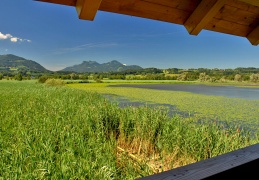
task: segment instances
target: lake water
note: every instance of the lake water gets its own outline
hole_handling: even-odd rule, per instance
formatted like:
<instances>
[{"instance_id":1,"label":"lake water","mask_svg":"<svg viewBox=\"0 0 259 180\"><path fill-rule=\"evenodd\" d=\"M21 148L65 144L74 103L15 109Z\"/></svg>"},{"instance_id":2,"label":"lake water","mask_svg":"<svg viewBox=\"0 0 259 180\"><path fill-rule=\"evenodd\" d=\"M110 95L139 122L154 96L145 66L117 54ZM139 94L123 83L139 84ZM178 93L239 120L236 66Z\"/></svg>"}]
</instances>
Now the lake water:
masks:
<instances>
[{"instance_id":1,"label":"lake water","mask_svg":"<svg viewBox=\"0 0 259 180\"><path fill-rule=\"evenodd\" d=\"M104 94L103 96L108 99L112 102L116 102L120 108L123 108L131 106L134 107L146 106L151 108L155 108L159 107L163 109L163 108L168 111L168 115L171 116L175 114L179 114L185 117L188 117L189 115L190 114L186 112L182 112L177 109L176 106L169 104L160 104L148 102L132 101L129 99L125 97L108 94Z\"/></svg>"},{"instance_id":2,"label":"lake water","mask_svg":"<svg viewBox=\"0 0 259 180\"><path fill-rule=\"evenodd\" d=\"M126 84L124 85L109 85L112 87L116 86L117 87L131 87L138 88L155 89L159 90L178 91L190 92L193 93L206 95L221 96L231 98L239 98L247 100L259 100L259 88L245 88L230 86L216 86L198 85L176 84L141 84L143 85L135 84ZM169 104L158 104L150 102L140 102L132 101L126 97L124 97L113 95L105 95L105 97L114 102L118 103L119 107L123 108L125 107L132 106L136 107L141 106L147 106L156 108L161 106L165 107L167 111L169 116L171 117L176 114L180 115L184 117L190 117L196 114L190 114L187 112L183 112L179 110L176 106ZM252 123L240 126L245 129L252 130L256 126L258 126L258 123L255 124ZM224 119L218 119L217 121L225 125ZM211 119L206 119L209 120Z\"/></svg>"},{"instance_id":3,"label":"lake water","mask_svg":"<svg viewBox=\"0 0 259 180\"><path fill-rule=\"evenodd\" d=\"M110 86L123 87L131 87L138 88L155 89L159 90L178 91L190 92L193 93L207 95L222 96L232 98L238 98L250 100L259 100L259 88L246 88L231 86L218 86L198 85L177 84L141 84L143 85L135 84L126 84L122 85L112 85Z\"/></svg>"}]
</instances>

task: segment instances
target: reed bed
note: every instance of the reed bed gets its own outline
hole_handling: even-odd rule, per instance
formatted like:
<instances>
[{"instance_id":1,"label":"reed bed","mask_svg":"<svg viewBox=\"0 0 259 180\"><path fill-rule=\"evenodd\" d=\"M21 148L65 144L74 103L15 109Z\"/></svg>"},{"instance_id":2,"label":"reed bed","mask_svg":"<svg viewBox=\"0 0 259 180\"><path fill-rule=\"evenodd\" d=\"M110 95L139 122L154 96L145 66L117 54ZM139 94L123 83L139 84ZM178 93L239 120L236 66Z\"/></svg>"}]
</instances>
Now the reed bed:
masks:
<instances>
[{"instance_id":1,"label":"reed bed","mask_svg":"<svg viewBox=\"0 0 259 180\"><path fill-rule=\"evenodd\" d=\"M1 121L0 132L0 179L134 179L208 158L253 144L258 143L257 136L251 138L250 134L234 126L226 128L217 123L205 124L199 124L193 123L193 119L184 119L179 116L169 117L166 112L158 108L151 108L147 106L119 108L118 104L109 101L96 92L75 89L59 86L50 86L24 81L20 82L14 81L2 81L0 85L0 117Z\"/></svg>"}]
</instances>

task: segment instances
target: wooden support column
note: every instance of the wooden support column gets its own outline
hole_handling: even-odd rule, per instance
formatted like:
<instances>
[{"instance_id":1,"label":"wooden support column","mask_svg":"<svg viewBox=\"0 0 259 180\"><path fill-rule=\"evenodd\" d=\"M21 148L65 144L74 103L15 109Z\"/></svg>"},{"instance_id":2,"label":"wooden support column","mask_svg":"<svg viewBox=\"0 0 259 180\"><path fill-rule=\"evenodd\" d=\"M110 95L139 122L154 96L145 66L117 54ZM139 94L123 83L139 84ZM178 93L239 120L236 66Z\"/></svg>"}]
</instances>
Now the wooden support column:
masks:
<instances>
[{"instance_id":1,"label":"wooden support column","mask_svg":"<svg viewBox=\"0 0 259 180\"><path fill-rule=\"evenodd\" d=\"M93 21L98 10L102 0L77 0L76 4L76 8L79 18L80 19L89 20Z\"/></svg>"},{"instance_id":2,"label":"wooden support column","mask_svg":"<svg viewBox=\"0 0 259 180\"><path fill-rule=\"evenodd\" d=\"M250 42L251 44L257 46L259 43L259 26L258 26L249 34L248 34L247 38Z\"/></svg>"},{"instance_id":3,"label":"wooden support column","mask_svg":"<svg viewBox=\"0 0 259 180\"><path fill-rule=\"evenodd\" d=\"M193 12L184 24L185 27L191 35L198 35L200 32L206 25L218 12L224 5L226 1L227 0L202 0L198 6Z\"/></svg>"}]
</instances>

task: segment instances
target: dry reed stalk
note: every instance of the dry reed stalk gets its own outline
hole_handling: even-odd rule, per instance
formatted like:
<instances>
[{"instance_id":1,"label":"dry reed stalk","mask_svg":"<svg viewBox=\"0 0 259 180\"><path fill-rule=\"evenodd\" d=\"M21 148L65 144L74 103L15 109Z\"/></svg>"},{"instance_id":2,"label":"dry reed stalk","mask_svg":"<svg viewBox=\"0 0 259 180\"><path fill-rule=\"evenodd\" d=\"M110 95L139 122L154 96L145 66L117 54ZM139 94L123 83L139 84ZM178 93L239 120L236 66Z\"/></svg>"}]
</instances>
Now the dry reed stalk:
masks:
<instances>
[{"instance_id":1,"label":"dry reed stalk","mask_svg":"<svg viewBox=\"0 0 259 180\"><path fill-rule=\"evenodd\" d=\"M144 163L154 172L152 173L156 173L161 172L160 168L161 166L159 165L159 168L156 167L157 163L158 164L160 164L156 162L156 161L159 157L155 158L151 158L151 161L147 162L148 163ZM143 160L128 152L124 149L118 146L117 145L117 149L122 152L126 153L131 159L138 162L138 163L142 163L144 162Z\"/></svg>"}]
</instances>

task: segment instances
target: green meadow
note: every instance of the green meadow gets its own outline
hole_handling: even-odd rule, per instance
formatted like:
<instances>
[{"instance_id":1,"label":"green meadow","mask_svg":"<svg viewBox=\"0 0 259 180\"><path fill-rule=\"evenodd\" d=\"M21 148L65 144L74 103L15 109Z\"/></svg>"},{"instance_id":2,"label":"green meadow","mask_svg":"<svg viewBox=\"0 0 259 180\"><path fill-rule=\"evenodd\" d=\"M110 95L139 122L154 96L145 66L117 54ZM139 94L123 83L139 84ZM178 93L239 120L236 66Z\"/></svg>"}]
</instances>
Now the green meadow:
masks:
<instances>
[{"instance_id":1,"label":"green meadow","mask_svg":"<svg viewBox=\"0 0 259 180\"><path fill-rule=\"evenodd\" d=\"M148 90L133 88L122 88L108 87L106 83L80 83L63 85L63 83L56 83L42 84L35 81L6 81L0 81L0 179L119 179L135 179L212 157L254 144L259 142L258 129L254 124L258 124L258 101L250 101L235 99L229 99L221 97L210 97L188 93ZM177 113L170 118L164 108L152 108L147 106L119 108L118 103L107 100L102 94L110 94L126 97L133 101L140 101L161 104L170 104L175 106L182 112L188 112L189 116L184 117Z\"/></svg>"}]
</instances>

